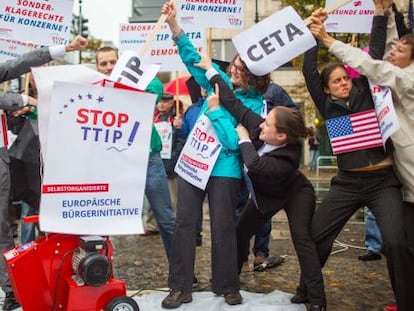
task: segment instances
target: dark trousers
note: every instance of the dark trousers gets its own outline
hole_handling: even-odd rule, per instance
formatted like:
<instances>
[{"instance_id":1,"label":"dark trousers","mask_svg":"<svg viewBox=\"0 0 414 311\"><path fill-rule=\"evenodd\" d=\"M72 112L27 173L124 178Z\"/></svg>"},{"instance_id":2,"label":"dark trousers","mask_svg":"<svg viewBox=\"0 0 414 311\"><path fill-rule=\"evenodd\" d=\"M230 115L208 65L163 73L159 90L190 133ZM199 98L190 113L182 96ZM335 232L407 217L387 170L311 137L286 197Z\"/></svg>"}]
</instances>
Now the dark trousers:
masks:
<instances>
[{"instance_id":1,"label":"dark trousers","mask_svg":"<svg viewBox=\"0 0 414 311\"><path fill-rule=\"evenodd\" d=\"M297 254L301 270L301 278L308 290L309 301L314 304L318 304L322 305L326 304L326 300L323 281L319 259L315 245L311 237L311 227L312 217L315 210L315 197L313 188L310 184L306 184L291 192L293 193L282 206L275 206L274 210L266 214L261 213L252 202L247 205L237 224L238 258L238 267L240 272L245 258L249 250L249 242L252 236L256 233L257 229L261 227L275 214L282 209L286 211L293 243Z\"/></svg>"},{"instance_id":2,"label":"dark trousers","mask_svg":"<svg viewBox=\"0 0 414 311\"><path fill-rule=\"evenodd\" d=\"M410 290L412 295L412 284L407 284L407 278L404 272L408 265L413 265L409 261L403 227L403 215L402 200L400 190L400 183L396 177L392 168L387 168L379 170L366 172L357 172L341 171L332 179L330 189L320 206L315 213L312 224L312 232L323 268L330 254L334 241L352 215L362 206L366 206L371 210L375 217L383 239L383 250L386 257L389 274L399 311L413 310L413 305L408 306ZM299 290L304 290L302 283Z\"/></svg>"},{"instance_id":3,"label":"dark trousers","mask_svg":"<svg viewBox=\"0 0 414 311\"><path fill-rule=\"evenodd\" d=\"M194 269L197 222L205 195L207 192L209 205L211 231L212 291L217 294L234 293L240 289L237 267L237 259L235 217L235 209L237 204L240 186L240 179L221 177L210 177L205 191L190 184L181 178L178 179L178 193L176 223L173 245L172 259L169 271L169 288L178 289L184 292L191 292Z\"/></svg>"}]
</instances>

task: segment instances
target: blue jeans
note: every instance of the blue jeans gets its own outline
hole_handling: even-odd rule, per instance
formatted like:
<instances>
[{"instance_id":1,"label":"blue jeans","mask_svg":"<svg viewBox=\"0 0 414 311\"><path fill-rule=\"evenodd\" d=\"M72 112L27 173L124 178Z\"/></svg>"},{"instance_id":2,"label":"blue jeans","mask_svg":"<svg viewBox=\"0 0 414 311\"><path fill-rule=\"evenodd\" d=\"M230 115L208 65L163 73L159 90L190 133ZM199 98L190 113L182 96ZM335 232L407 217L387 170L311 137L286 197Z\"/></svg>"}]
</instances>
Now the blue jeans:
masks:
<instances>
[{"instance_id":1,"label":"blue jeans","mask_svg":"<svg viewBox=\"0 0 414 311\"><path fill-rule=\"evenodd\" d=\"M364 206L365 235L365 245L367 249L368 250L374 252L372 253L380 254L380 253L382 249L382 241L381 234L377 225L375 217L372 213L370 209Z\"/></svg>"},{"instance_id":2,"label":"blue jeans","mask_svg":"<svg viewBox=\"0 0 414 311\"><path fill-rule=\"evenodd\" d=\"M314 170L316 167L316 161L318 154L318 150L312 149L310 149L309 153L309 157L308 170Z\"/></svg>"},{"instance_id":3,"label":"blue jeans","mask_svg":"<svg viewBox=\"0 0 414 311\"><path fill-rule=\"evenodd\" d=\"M36 239L36 224L34 223L25 223L23 222L23 218L27 216L31 216L36 215L36 210L32 208L29 204L23 201L21 201L21 210L20 231L20 235L21 243L23 244L28 242L33 241Z\"/></svg>"},{"instance_id":4,"label":"blue jeans","mask_svg":"<svg viewBox=\"0 0 414 311\"><path fill-rule=\"evenodd\" d=\"M172 208L171 199L168 184L168 180L162 160L159 153L151 155L150 154L148 163L146 180L145 193L149 202L156 219L169 263L170 261L171 263L172 241L175 229L175 217Z\"/></svg>"}]
</instances>

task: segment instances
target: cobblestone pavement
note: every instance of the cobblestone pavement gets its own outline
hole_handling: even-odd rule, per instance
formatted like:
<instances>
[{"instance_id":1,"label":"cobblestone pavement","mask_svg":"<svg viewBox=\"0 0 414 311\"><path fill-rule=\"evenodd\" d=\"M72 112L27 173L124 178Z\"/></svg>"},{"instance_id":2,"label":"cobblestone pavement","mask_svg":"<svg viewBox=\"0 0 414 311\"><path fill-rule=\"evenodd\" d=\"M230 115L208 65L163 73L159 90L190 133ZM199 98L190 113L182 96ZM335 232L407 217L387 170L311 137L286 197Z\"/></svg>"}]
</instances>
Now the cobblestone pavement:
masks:
<instances>
[{"instance_id":1,"label":"cobblestone pavement","mask_svg":"<svg viewBox=\"0 0 414 311\"><path fill-rule=\"evenodd\" d=\"M348 223L337 239L343 245L335 244L333 251L337 253L331 255L323 271L329 310L336 311L375 311L382 310L383 306L394 302L386 268L386 262L384 257L380 261L362 262L357 259L358 255L363 252L364 240L364 226L360 217L354 217ZM115 265L117 278L125 281L129 291L134 291L138 293L144 290L167 290L168 265L159 235L151 236L124 236L112 238L115 249ZM249 266L241 273L241 288L247 291L261 293L268 293L277 289L285 292L294 293L299 277L299 264L291 240L286 217L283 212L279 212L273 219L272 237L270 245L271 255L287 254L287 259L280 266L261 272L253 272ZM203 234L203 245L197 249L195 271L200 284L195 290L204 291L210 291L210 232L207 205L204 209ZM253 261L252 255L249 262Z\"/></svg>"}]
</instances>

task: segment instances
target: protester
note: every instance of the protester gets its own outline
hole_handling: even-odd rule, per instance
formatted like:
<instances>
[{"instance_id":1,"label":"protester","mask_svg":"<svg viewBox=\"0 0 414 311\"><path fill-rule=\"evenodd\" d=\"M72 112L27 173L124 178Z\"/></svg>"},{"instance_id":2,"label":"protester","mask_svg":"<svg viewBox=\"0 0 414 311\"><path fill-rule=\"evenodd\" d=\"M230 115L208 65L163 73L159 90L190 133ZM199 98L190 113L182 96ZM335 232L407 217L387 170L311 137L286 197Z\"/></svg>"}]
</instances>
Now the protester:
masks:
<instances>
[{"instance_id":1,"label":"protester","mask_svg":"<svg viewBox=\"0 0 414 311\"><path fill-rule=\"evenodd\" d=\"M162 142L154 126L151 133L150 148L150 154L148 163L145 189L145 193L153 211L159 227L161 238L163 242L167 257L170 264L172 259L172 240L175 228L175 217L172 210L171 201L168 185L167 177L160 154L162 147ZM96 66L98 71L107 75L111 73L118 59L118 55L115 49L111 47L102 47L96 51ZM158 95L157 102L159 101L163 93L163 85L158 78L154 78L147 87L145 91Z\"/></svg>"},{"instance_id":2,"label":"protester","mask_svg":"<svg viewBox=\"0 0 414 311\"><path fill-rule=\"evenodd\" d=\"M403 185L402 190L404 212L396 222L390 218L390 204L386 215L379 215L372 209L382 236L385 250L390 247L387 234L383 229L384 223L392 225L394 228L402 226L408 239L408 255L405 248L400 257L393 257L385 252L388 261L396 261L398 266L393 268L399 269L390 277L394 277L393 289L396 297L398 311L412 310L414 306L411 295L414 278L414 231L414 145L412 135L414 128L414 109L412 104L414 100L413 90L414 86L414 37L412 33L404 35L398 40L396 24L393 13L389 12L387 40L392 47L386 60L375 60L354 48L350 48L328 35L321 23L316 21L311 30L331 52L343 61L347 63L364 75L374 83L391 89L393 102L400 127L391 137L395 148L394 155L396 171ZM402 238L393 242L403 244L404 240ZM386 33L380 33L384 38ZM400 235L394 238L400 238Z\"/></svg>"},{"instance_id":3,"label":"protester","mask_svg":"<svg viewBox=\"0 0 414 311\"><path fill-rule=\"evenodd\" d=\"M65 46L57 46L40 48L27 53L15 59L7 61L4 63L0 64L0 82L2 82L18 78L24 74L30 72L32 66L39 66L59 57L63 57L67 52L84 49L87 45L87 39L77 36L72 42ZM0 241L0 251L3 252L14 247L13 234L9 222L9 207L10 185L9 157L8 155L7 146L1 146L0 149ZM14 111L25 108L31 108L37 104L37 99L24 95L0 92L0 109ZM3 310L14 310L20 306L15 299L9 277L6 268L4 259L0 259L0 277L2 280L2 289L5 293L5 300L3 306Z\"/></svg>"},{"instance_id":4,"label":"protester","mask_svg":"<svg viewBox=\"0 0 414 311\"><path fill-rule=\"evenodd\" d=\"M178 184L177 221L174 239L174 255L173 262L170 266L169 281L170 293L162 302L162 307L171 309L192 301L191 283L194 267L197 221L205 195L208 194L210 216L212 247L212 291L218 295L223 295L226 303L230 305L242 303L237 267L236 233L234 216L240 188L241 170L240 155L237 136L233 129L236 123L228 111L224 110L220 112L210 111L205 101L200 112L199 118L206 117L211 122L218 139L222 146L207 183L205 190L196 187L179 177ZM268 76L260 78L250 73L245 66L240 57L236 55L230 68L231 72L230 78L220 70L227 83L238 86L235 95L248 107L260 114L263 100L261 93L265 91L270 80ZM167 16L166 21L170 28L179 54L187 69L201 87L211 94L212 90L204 74L205 70L195 67L194 63L199 63L200 56L179 25L175 17L176 11L173 3L165 3L161 12Z\"/></svg>"},{"instance_id":5,"label":"protester","mask_svg":"<svg viewBox=\"0 0 414 311\"><path fill-rule=\"evenodd\" d=\"M186 82L187 87L189 91L192 104L185 110L183 117L183 123L182 128L180 132L181 137L186 140L196 121L199 115L201 108L206 96L206 92L199 86L193 77L190 77ZM197 221L196 246L202 246L202 242L203 238L202 236L203 224L203 207L201 204L200 209L200 214Z\"/></svg>"},{"instance_id":6,"label":"protester","mask_svg":"<svg viewBox=\"0 0 414 311\"><path fill-rule=\"evenodd\" d=\"M308 170L311 171L315 169L316 167L316 162L318 155L318 151L320 143L319 135L317 129L313 127L310 127L309 132L310 133L308 139L309 151L309 155Z\"/></svg>"},{"instance_id":7,"label":"protester","mask_svg":"<svg viewBox=\"0 0 414 311\"><path fill-rule=\"evenodd\" d=\"M182 116L184 107L181 99L178 104L179 108L177 112L176 102L173 95L168 93L164 93L157 105L154 115L154 124L163 142L163 146L161 154L165 170L167 175L173 210L176 211L177 193L177 175L174 170L177 161L186 140L179 134L182 130L183 124Z\"/></svg>"},{"instance_id":8,"label":"protester","mask_svg":"<svg viewBox=\"0 0 414 311\"><path fill-rule=\"evenodd\" d=\"M334 241L348 220L360 207L366 205L374 214L383 239L384 247L384 253L387 258L388 270L399 310L409 310L410 301L407 295L412 283L408 283L406 270L409 265L403 227L403 214L401 194L400 189L401 185L393 170L392 147L388 142L385 152L383 147L355 150L337 154L339 173L332 179L330 189L315 213L312 224L312 234L318 249L322 268L329 256ZM342 64L328 64L320 75L317 68L317 47L305 52L303 71L308 89L316 106L325 120L373 110L374 106L368 82L365 76L351 80L347 72ZM370 48L369 55L357 49L360 53L358 62L363 59L380 59L384 56L387 16L383 13L390 14L388 7L384 7L381 1L375 0L375 14L369 44ZM325 44L334 43L333 39L325 33L322 21L327 15L326 10L318 9L312 15L311 32ZM308 298L306 286L301 282L296 295L291 299L299 303L307 302ZM350 57L340 57L348 64L362 73L363 66L355 66ZM339 46L340 42L335 42L335 47ZM371 61L378 64L382 61ZM352 53L346 52L348 56Z\"/></svg>"},{"instance_id":9,"label":"protester","mask_svg":"<svg viewBox=\"0 0 414 311\"><path fill-rule=\"evenodd\" d=\"M364 219L365 237L365 241L366 251L362 254L358 256L358 259L362 261L372 261L381 259L382 245L382 241L381 234L378 227L376 223L375 217L370 210L366 207L364 207Z\"/></svg>"},{"instance_id":10,"label":"protester","mask_svg":"<svg viewBox=\"0 0 414 311\"><path fill-rule=\"evenodd\" d=\"M307 132L303 118L299 112L283 106L278 106L272 109L265 119L257 115L242 105L234 96L224 81L211 66L211 62L207 57L203 57L199 66L208 70L206 74L212 86L215 85L216 94L209 97L208 101L210 110L220 110L220 104L229 110L241 125L236 128L238 136L246 173L248 177L246 181L250 189L251 199L243 212L237 225L238 268L240 273L244 257L248 254L249 242L254 233L279 211L283 209L286 211L293 242L296 250L301 268L302 278L309 291L310 310L315 311L325 310L326 304L322 274L315 245L311 237L311 222L315 207L315 196L313 186L309 181L299 170L301 151L300 139L306 136Z\"/></svg>"}]
</instances>

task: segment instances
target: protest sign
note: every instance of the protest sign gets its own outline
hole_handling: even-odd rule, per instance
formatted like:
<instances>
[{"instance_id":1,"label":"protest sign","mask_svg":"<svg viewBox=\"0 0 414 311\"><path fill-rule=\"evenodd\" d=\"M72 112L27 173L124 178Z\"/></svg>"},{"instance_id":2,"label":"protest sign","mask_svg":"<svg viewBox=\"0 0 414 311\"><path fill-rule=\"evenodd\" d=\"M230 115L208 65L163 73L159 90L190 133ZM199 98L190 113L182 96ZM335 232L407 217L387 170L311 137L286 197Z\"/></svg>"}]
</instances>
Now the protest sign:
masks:
<instances>
[{"instance_id":1,"label":"protest sign","mask_svg":"<svg viewBox=\"0 0 414 311\"><path fill-rule=\"evenodd\" d=\"M266 74L270 72L316 45L316 41L304 22L291 6L283 9L236 36L232 39L235 46L241 57L251 72L259 76Z\"/></svg>"},{"instance_id":2,"label":"protest sign","mask_svg":"<svg viewBox=\"0 0 414 311\"><path fill-rule=\"evenodd\" d=\"M145 90L148 85L153 79L157 73L160 67L160 65L146 63L142 60L142 56L139 56L137 51L125 51L121 56L113 69L109 79L115 82L118 82L136 89Z\"/></svg>"},{"instance_id":3,"label":"protest sign","mask_svg":"<svg viewBox=\"0 0 414 311\"><path fill-rule=\"evenodd\" d=\"M387 87L381 87L372 83L373 82L369 81L371 92L375 105L375 109L381 133L383 144L384 146L389 137L399 129L400 127L397 115L394 106L392 99L391 90Z\"/></svg>"},{"instance_id":4,"label":"protest sign","mask_svg":"<svg viewBox=\"0 0 414 311\"><path fill-rule=\"evenodd\" d=\"M177 49L172 38L171 32L167 24L163 23L158 33L156 34L152 43L145 55L142 55L142 59L146 63L160 64L160 71L182 71L186 69L178 54ZM121 24L119 36L120 37L119 50L121 53L127 50L131 50L136 51L141 50L146 43L150 33L155 27L156 23L132 23L128 24ZM189 38L197 50L202 53L206 53L206 40L204 30L197 26L193 26L186 34Z\"/></svg>"},{"instance_id":5,"label":"protest sign","mask_svg":"<svg viewBox=\"0 0 414 311\"><path fill-rule=\"evenodd\" d=\"M23 0L2 0L0 3L0 38L11 39L27 42L33 42L40 45L64 45L69 44L73 5L73 0L39 0L35 1Z\"/></svg>"},{"instance_id":6,"label":"protest sign","mask_svg":"<svg viewBox=\"0 0 414 311\"><path fill-rule=\"evenodd\" d=\"M352 1L344 5L329 12L328 18L325 22L325 27L327 32L338 33L342 32L357 33L370 33L372 24L372 20L374 15L375 7L372 0L359 0L357 1ZM326 7L336 3L338 0L326 0Z\"/></svg>"},{"instance_id":7,"label":"protest sign","mask_svg":"<svg viewBox=\"0 0 414 311\"><path fill-rule=\"evenodd\" d=\"M39 137L41 145L41 149L43 157L47 148L47 136L49 121L50 110L53 82L59 80L60 81L90 84L103 79L107 76L100 73L83 65L62 65L60 66L44 66L32 68L32 74L33 74L38 92L38 111Z\"/></svg>"},{"instance_id":8,"label":"protest sign","mask_svg":"<svg viewBox=\"0 0 414 311\"><path fill-rule=\"evenodd\" d=\"M213 168L221 150L222 146L219 141L210 120L204 115L200 115L197 121L189 135L175 166L175 172L181 177L193 185L205 191L205 189Z\"/></svg>"},{"instance_id":9,"label":"protest sign","mask_svg":"<svg viewBox=\"0 0 414 311\"><path fill-rule=\"evenodd\" d=\"M0 39L0 62L4 62L8 60L17 58L21 56L21 55L30 51L33 49L38 48L38 45L20 41L14 40Z\"/></svg>"},{"instance_id":10,"label":"protest sign","mask_svg":"<svg viewBox=\"0 0 414 311\"><path fill-rule=\"evenodd\" d=\"M239 29L244 27L244 0L231 0L213 1L191 0L179 0L177 4L177 15L181 25L185 28L187 26L193 26L209 28L209 27L214 28Z\"/></svg>"},{"instance_id":11,"label":"protest sign","mask_svg":"<svg viewBox=\"0 0 414 311\"><path fill-rule=\"evenodd\" d=\"M136 234L143 232L141 216L152 126L153 105L156 99L154 94L90 85L61 82L55 82L53 87L48 136L48 147L46 151L40 211L40 227L42 231L75 234L92 234L103 235Z\"/></svg>"}]
</instances>

